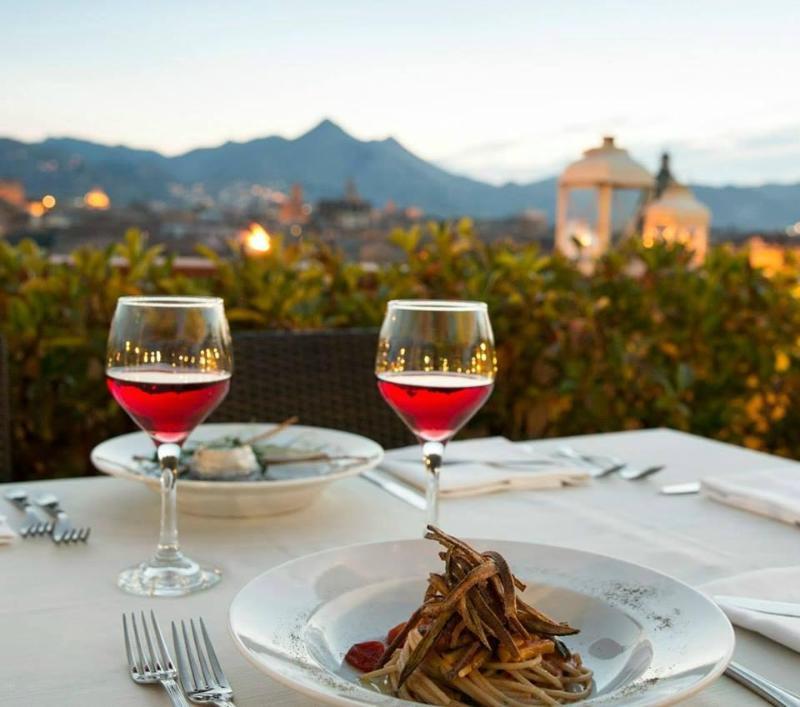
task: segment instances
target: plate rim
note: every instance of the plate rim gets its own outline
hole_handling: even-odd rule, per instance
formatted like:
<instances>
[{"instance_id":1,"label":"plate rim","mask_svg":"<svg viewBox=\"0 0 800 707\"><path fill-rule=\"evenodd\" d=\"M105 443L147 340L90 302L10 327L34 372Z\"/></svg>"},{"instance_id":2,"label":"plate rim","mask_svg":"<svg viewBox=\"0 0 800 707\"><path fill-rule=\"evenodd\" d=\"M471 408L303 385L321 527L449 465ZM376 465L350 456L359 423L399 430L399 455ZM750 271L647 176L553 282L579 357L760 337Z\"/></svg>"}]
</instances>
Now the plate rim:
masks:
<instances>
[{"instance_id":1,"label":"plate rim","mask_svg":"<svg viewBox=\"0 0 800 707\"><path fill-rule=\"evenodd\" d=\"M178 479L178 487L182 487L184 491L227 490L251 490L265 488L286 488L319 485L359 474L380 464L384 457L385 451L381 445L366 436L344 430L308 425L293 425L292 429L321 431L347 435L365 440L376 447L375 456L363 461L328 474L294 479L272 479L233 481L222 480ZM146 432L138 430L109 438L95 445L90 453L90 461L97 471L109 476L157 486L161 484L158 478L137 473L121 465L110 471L102 466L104 462L98 460L97 450L103 445L119 439L142 436L147 438ZM280 423L266 422L213 422L203 423L196 428L209 427L245 425L278 427Z\"/></svg>"},{"instance_id":2,"label":"plate rim","mask_svg":"<svg viewBox=\"0 0 800 707\"><path fill-rule=\"evenodd\" d=\"M423 541L425 538L400 538L393 540L376 541L335 546L290 559L268 568L251 579L240 588L233 597L228 608L228 631L239 653L260 672L295 691L306 696L322 700L327 704L349 707L375 704L387 707L399 707L418 703L386 695L387 701L383 703L371 702L321 691L316 685L296 682L278 670L258 661L252 653L240 640L233 626L233 611L235 602L247 588L269 573L281 570L295 563L348 549L363 548L382 545L393 545ZM615 562L647 571L675 583L704 601L724 622L727 644L727 650L723 658L717 662L710 671L695 683L680 691L656 702L648 703L653 707L666 707L677 704L705 689L722 676L733 657L736 644L736 635L731 621L718 605L705 592L670 574L643 564L621 559L610 555L580 549L574 547L499 538L471 538L464 538L470 544L489 544L498 542L568 551ZM574 704L579 705L626 704L626 702L605 702L609 696L602 696L602 702L596 702L593 698Z\"/></svg>"}]
</instances>

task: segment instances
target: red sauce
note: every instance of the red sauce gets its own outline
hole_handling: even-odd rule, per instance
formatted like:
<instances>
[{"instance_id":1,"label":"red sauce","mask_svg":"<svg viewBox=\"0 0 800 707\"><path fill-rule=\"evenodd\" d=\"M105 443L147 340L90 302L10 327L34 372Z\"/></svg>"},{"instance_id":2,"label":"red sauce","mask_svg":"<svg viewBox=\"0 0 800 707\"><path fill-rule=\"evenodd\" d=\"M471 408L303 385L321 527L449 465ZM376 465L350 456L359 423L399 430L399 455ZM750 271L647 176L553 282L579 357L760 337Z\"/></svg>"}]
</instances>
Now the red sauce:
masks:
<instances>
[{"instance_id":1,"label":"red sauce","mask_svg":"<svg viewBox=\"0 0 800 707\"><path fill-rule=\"evenodd\" d=\"M355 644L354 644L347 653L345 657L346 662L358 670L365 672L369 672L376 669L384 653L384 645L379 641L369 641Z\"/></svg>"},{"instance_id":2,"label":"red sauce","mask_svg":"<svg viewBox=\"0 0 800 707\"><path fill-rule=\"evenodd\" d=\"M387 635L387 644L391 644L397 636L403 631L405 627L407 622L402 622L391 629L390 629Z\"/></svg>"}]
</instances>

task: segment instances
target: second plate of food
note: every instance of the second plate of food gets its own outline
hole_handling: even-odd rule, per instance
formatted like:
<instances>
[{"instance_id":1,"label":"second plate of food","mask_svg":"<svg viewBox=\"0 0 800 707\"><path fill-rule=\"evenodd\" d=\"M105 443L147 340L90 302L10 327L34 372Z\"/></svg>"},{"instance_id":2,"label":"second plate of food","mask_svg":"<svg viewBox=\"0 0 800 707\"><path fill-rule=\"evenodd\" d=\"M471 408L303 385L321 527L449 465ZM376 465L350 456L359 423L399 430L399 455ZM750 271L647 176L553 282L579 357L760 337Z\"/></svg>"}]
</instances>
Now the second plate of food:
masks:
<instances>
[{"instance_id":1,"label":"second plate of food","mask_svg":"<svg viewBox=\"0 0 800 707\"><path fill-rule=\"evenodd\" d=\"M296 510L309 504L332 482L358 474L377 465L383 459L383 449L375 442L359 435L337 430L293 424L271 435L278 425L266 423L207 423L197 427L186 443L178 485L177 502L180 509L192 514L222 517L245 517L271 515ZM98 470L113 476L143 483L158 491L160 487L160 477L152 442L144 432L135 432L107 440L92 449L91 461Z\"/></svg>"},{"instance_id":2,"label":"second plate of food","mask_svg":"<svg viewBox=\"0 0 800 707\"><path fill-rule=\"evenodd\" d=\"M442 534L435 538L343 547L294 560L261 574L241 590L230 607L230 627L238 648L259 670L320 702L338 705L376 705L399 707L411 701L433 704L526 705L571 703L633 706L674 704L705 687L722 673L732 654L734 639L730 622L709 598L675 579L635 564L571 549L517 542L478 540L466 544Z\"/></svg>"}]
</instances>

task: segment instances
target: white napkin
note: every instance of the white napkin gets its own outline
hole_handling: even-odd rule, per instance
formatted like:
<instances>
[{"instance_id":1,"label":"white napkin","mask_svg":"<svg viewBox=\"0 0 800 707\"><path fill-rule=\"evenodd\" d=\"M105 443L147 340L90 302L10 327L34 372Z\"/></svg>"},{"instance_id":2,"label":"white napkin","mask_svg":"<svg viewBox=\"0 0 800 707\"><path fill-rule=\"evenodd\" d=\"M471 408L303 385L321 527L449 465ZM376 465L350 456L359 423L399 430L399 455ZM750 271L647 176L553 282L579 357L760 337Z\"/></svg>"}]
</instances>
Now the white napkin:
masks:
<instances>
[{"instance_id":1,"label":"white napkin","mask_svg":"<svg viewBox=\"0 0 800 707\"><path fill-rule=\"evenodd\" d=\"M701 588L710 595L725 595L796 603L800 604L800 566L757 570L708 583ZM738 626L757 632L800 653L800 618L771 615L735 607L720 602L720 607L732 622Z\"/></svg>"},{"instance_id":2,"label":"white napkin","mask_svg":"<svg viewBox=\"0 0 800 707\"><path fill-rule=\"evenodd\" d=\"M711 499L755 513L800 526L800 471L792 467L784 467L768 470L733 474L723 477L708 478L701 480L701 491Z\"/></svg>"},{"instance_id":3,"label":"white napkin","mask_svg":"<svg viewBox=\"0 0 800 707\"><path fill-rule=\"evenodd\" d=\"M530 457L532 461L543 459L543 455L533 455L502 436L453 442L447 445L444 456L444 463L440 473L440 494L442 498L471 496L511 489L526 490L578 485L588 482L591 477L587 471L557 464L539 465L533 463L529 466L518 464L504 468L486 465L484 461L499 462L505 460L518 460ZM426 475L419 445L387 451L380 467L415 487L425 489ZM448 459L458 460L458 463L448 463Z\"/></svg>"},{"instance_id":4,"label":"white napkin","mask_svg":"<svg viewBox=\"0 0 800 707\"><path fill-rule=\"evenodd\" d=\"M0 545L9 544L16 539L17 535L14 531L8 524L4 516L0 515Z\"/></svg>"}]
</instances>

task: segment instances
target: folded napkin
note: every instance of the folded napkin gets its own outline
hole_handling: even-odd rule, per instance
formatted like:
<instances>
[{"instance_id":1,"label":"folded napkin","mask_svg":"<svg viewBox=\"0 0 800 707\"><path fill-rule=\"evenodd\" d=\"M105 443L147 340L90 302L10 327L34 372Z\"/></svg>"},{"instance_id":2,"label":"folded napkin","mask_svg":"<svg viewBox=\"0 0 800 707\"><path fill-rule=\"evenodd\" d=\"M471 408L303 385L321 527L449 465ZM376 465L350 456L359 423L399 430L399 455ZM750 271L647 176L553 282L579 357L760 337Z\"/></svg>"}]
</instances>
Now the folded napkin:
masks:
<instances>
[{"instance_id":1,"label":"folded napkin","mask_svg":"<svg viewBox=\"0 0 800 707\"><path fill-rule=\"evenodd\" d=\"M724 595L796 603L800 604L800 566L757 570L712 582L701 587L709 595ZM772 615L744 609L721 602L718 604L731 621L738 626L757 632L800 653L800 618Z\"/></svg>"},{"instance_id":2,"label":"folded napkin","mask_svg":"<svg viewBox=\"0 0 800 707\"><path fill-rule=\"evenodd\" d=\"M585 483L591 478L586 470L565 466L560 463L539 465L534 462L543 459L543 455L533 455L502 436L454 442L447 445L440 475L440 494L442 498L464 497L511 489L526 490L578 485ZM416 488L425 489L426 474L419 445L387 451L380 467ZM510 467L489 466L484 462L501 463L505 460L519 461L528 457L533 461L530 466L516 463Z\"/></svg>"},{"instance_id":3,"label":"folded napkin","mask_svg":"<svg viewBox=\"0 0 800 707\"><path fill-rule=\"evenodd\" d=\"M743 473L722 477L709 478L701 480L701 492L713 500L792 524L800 526L800 471L792 467Z\"/></svg>"},{"instance_id":4,"label":"folded napkin","mask_svg":"<svg viewBox=\"0 0 800 707\"><path fill-rule=\"evenodd\" d=\"M11 543L18 536L8 524L4 516L0 515L0 545Z\"/></svg>"}]
</instances>

